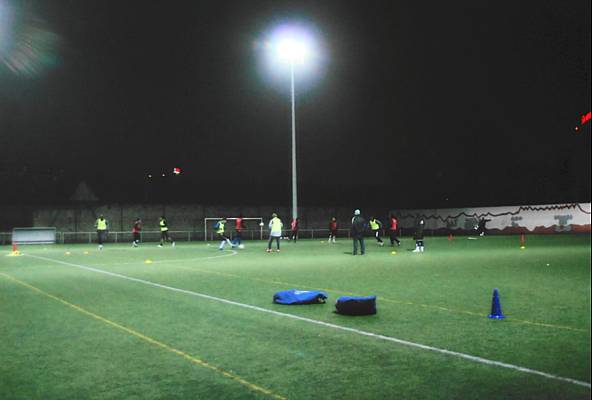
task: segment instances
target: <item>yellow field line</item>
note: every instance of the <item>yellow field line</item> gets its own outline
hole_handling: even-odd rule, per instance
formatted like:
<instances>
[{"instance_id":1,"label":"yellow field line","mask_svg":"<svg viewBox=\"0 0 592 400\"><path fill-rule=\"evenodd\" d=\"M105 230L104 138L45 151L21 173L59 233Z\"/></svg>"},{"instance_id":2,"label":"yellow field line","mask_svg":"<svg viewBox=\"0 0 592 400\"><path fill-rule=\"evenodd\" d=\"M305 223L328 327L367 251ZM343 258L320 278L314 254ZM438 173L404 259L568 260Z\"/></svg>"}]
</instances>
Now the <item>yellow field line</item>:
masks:
<instances>
[{"instance_id":1,"label":"yellow field line","mask_svg":"<svg viewBox=\"0 0 592 400\"><path fill-rule=\"evenodd\" d=\"M352 296L359 296L359 294L330 288L319 288L306 285L290 283L259 278L247 278L243 276L229 273L214 271L204 270L196 268L190 268L178 266L174 266L174 268L190 271L242 279L246 279L271 284L276 284L288 286L296 288L297 287L308 288L308 289L325 291ZM483 317L484 313L453 309L441 306L417 303L410 302L391 299L381 296L381 301L384 301L392 303L416 306L449 312L460 313L475 316ZM509 322L526 324L550 328L562 329L580 332L588 332L588 330L574 327L537 322L513 318L505 320Z\"/></svg>"},{"instance_id":2,"label":"yellow field line","mask_svg":"<svg viewBox=\"0 0 592 400\"><path fill-rule=\"evenodd\" d=\"M241 384L253 391L262 393L276 399L280 399L285 400L286 398L271 391L249 382L240 377L193 356L150 337L93 313L79 306L62 299L18 279L4 273L0 272L0 275L39 294L59 302L81 313L91 317L106 324L123 331L148 343L166 350L182 357L194 364L198 365L216 372Z\"/></svg>"}]
</instances>

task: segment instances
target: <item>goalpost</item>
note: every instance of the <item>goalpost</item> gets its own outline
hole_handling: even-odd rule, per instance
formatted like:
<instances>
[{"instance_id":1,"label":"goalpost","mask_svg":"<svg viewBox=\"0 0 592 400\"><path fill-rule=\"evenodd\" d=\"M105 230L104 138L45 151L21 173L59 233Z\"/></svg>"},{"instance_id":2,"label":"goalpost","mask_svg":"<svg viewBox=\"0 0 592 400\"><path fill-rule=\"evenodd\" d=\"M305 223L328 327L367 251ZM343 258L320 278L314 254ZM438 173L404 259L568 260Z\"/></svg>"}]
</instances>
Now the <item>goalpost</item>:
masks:
<instances>
[{"instance_id":1,"label":"goalpost","mask_svg":"<svg viewBox=\"0 0 592 400\"><path fill-rule=\"evenodd\" d=\"M247 229L243 231L258 231L259 236L259 240L263 240L263 232L264 228L263 223L263 218L257 217L245 217L241 219L244 221L253 221L257 222L254 230L248 223L247 225ZM208 241L208 232L212 233L214 230L214 224L223 217L205 217L204 220L204 241ZM230 218L225 218L229 221L237 219L239 217L234 217ZM235 231L234 230L230 230L231 234Z\"/></svg>"}]
</instances>

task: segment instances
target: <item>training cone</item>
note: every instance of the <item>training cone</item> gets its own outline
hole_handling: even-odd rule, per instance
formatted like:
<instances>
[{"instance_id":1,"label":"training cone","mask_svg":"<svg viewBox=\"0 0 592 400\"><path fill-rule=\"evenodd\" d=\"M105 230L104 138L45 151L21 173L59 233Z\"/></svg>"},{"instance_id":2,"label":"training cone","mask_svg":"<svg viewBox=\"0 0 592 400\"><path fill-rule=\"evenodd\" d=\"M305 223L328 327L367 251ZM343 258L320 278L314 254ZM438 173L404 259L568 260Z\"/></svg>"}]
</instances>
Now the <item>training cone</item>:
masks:
<instances>
[{"instance_id":1,"label":"training cone","mask_svg":"<svg viewBox=\"0 0 592 400\"><path fill-rule=\"evenodd\" d=\"M145 262L146 264L150 264L154 262L150 259L146 259Z\"/></svg>"},{"instance_id":2,"label":"training cone","mask_svg":"<svg viewBox=\"0 0 592 400\"><path fill-rule=\"evenodd\" d=\"M497 288L496 287L493 291L492 304L491 309L491 313L488 317L488 318L493 319L504 319L505 317L502 312L501 305L499 297L499 292Z\"/></svg>"},{"instance_id":3,"label":"training cone","mask_svg":"<svg viewBox=\"0 0 592 400\"><path fill-rule=\"evenodd\" d=\"M520 248L523 249L525 248L525 236L523 232L520 236Z\"/></svg>"},{"instance_id":4,"label":"training cone","mask_svg":"<svg viewBox=\"0 0 592 400\"><path fill-rule=\"evenodd\" d=\"M12 251L7 255L10 256L20 256L21 254L19 250L18 249L17 244L13 243L12 246Z\"/></svg>"}]
</instances>

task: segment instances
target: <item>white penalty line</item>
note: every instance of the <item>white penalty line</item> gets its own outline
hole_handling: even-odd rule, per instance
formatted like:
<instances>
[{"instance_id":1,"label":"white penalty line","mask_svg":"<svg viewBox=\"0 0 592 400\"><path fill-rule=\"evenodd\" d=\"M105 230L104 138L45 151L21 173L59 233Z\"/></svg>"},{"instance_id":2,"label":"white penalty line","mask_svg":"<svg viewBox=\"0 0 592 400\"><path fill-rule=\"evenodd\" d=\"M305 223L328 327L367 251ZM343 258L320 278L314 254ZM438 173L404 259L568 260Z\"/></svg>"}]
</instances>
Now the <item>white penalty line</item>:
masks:
<instances>
[{"instance_id":1,"label":"white penalty line","mask_svg":"<svg viewBox=\"0 0 592 400\"><path fill-rule=\"evenodd\" d=\"M407 346L460 358L482 364L505 368L543 377L554 380L562 381L589 388L591 388L591 384L587 382L559 376L528 368L458 352L439 348L421 344L383 335L360 330L290 314L267 309L260 307L233 301L188 290L176 288L153 282L91 267L35 255L26 254L26 256L86 270L111 276L155 287L211 300L248 309L302 321L317 325L358 334L364 336L370 337Z\"/></svg>"}]
</instances>

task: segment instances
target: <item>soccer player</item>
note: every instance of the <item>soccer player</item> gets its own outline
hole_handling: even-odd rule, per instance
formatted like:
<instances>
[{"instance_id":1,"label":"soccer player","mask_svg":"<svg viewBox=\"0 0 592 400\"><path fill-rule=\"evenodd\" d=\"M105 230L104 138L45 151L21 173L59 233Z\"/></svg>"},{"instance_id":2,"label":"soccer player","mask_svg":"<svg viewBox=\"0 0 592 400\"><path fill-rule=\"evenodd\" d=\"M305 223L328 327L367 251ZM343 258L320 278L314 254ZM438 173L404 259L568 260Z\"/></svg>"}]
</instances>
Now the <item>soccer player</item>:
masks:
<instances>
[{"instance_id":1,"label":"soccer player","mask_svg":"<svg viewBox=\"0 0 592 400\"><path fill-rule=\"evenodd\" d=\"M97 230L98 245L98 249L101 250L103 249L103 243L107 236L108 232L108 223L104 216L102 215L101 214L97 220L96 219L95 226Z\"/></svg>"},{"instance_id":2,"label":"soccer player","mask_svg":"<svg viewBox=\"0 0 592 400\"><path fill-rule=\"evenodd\" d=\"M272 242L275 238L276 244L276 251L280 253L280 239L281 237L283 224L280 218L278 218L277 214L273 212L272 218L269 222L268 226L270 230L270 234L269 238L268 245L266 252L271 253L272 251L271 246L272 248Z\"/></svg>"},{"instance_id":3,"label":"soccer player","mask_svg":"<svg viewBox=\"0 0 592 400\"><path fill-rule=\"evenodd\" d=\"M397 243L397 246L400 246L400 242L397 237L398 226L398 222L397 218L394 214L390 214L390 226L389 230L391 247L393 247L395 242Z\"/></svg>"},{"instance_id":4,"label":"soccer player","mask_svg":"<svg viewBox=\"0 0 592 400\"><path fill-rule=\"evenodd\" d=\"M486 219L482 217L479 221L478 223L477 232L480 236L484 236L486 233L486 223L491 221L490 219Z\"/></svg>"},{"instance_id":5,"label":"soccer player","mask_svg":"<svg viewBox=\"0 0 592 400\"><path fill-rule=\"evenodd\" d=\"M354 211L354 216L352 219L351 236L353 240L353 256L357 255L358 249L358 244L360 245L361 255L365 255L365 248L364 235L366 227L366 223L365 219L361 215L359 208Z\"/></svg>"},{"instance_id":6,"label":"soccer player","mask_svg":"<svg viewBox=\"0 0 592 400\"><path fill-rule=\"evenodd\" d=\"M329 230L330 232L328 242L331 243L336 243L337 228L337 224L336 217L332 217L329 223Z\"/></svg>"},{"instance_id":7,"label":"soccer player","mask_svg":"<svg viewBox=\"0 0 592 400\"><path fill-rule=\"evenodd\" d=\"M170 237L168 233L168 229L169 230L166 218L164 216L160 216L159 219L159 223L161 234L161 238L160 243L157 247L163 247L165 241L166 242L170 242L173 247L175 247L175 242Z\"/></svg>"},{"instance_id":8,"label":"soccer player","mask_svg":"<svg viewBox=\"0 0 592 400\"><path fill-rule=\"evenodd\" d=\"M142 228L142 222L140 218L136 218L133 225L132 229L133 237L133 244L132 242L133 247L138 247L138 246L140 242L140 235Z\"/></svg>"},{"instance_id":9,"label":"soccer player","mask_svg":"<svg viewBox=\"0 0 592 400\"><path fill-rule=\"evenodd\" d=\"M374 217L371 217L369 223L371 229L379 245L383 247L384 243L380 236L380 230L382 227L382 222L378 220Z\"/></svg>"},{"instance_id":10,"label":"soccer player","mask_svg":"<svg viewBox=\"0 0 592 400\"><path fill-rule=\"evenodd\" d=\"M290 239L293 240L294 244L297 240L298 232L298 228L299 222L298 218L294 218L296 219L292 219L290 226L291 230L291 234Z\"/></svg>"},{"instance_id":11,"label":"soccer player","mask_svg":"<svg viewBox=\"0 0 592 400\"><path fill-rule=\"evenodd\" d=\"M416 242L416 246L415 250L412 251L414 252L423 252L424 250L424 244L423 240L424 236L424 229L425 223L424 219L420 217L417 221L415 230L414 235L414 239Z\"/></svg>"},{"instance_id":12,"label":"soccer player","mask_svg":"<svg viewBox=\"0 0 592 400\"><path fill-rule=\"evenodd\" d=\"M244 224L242 213L241 213L237 219L236 217L235 224L235 237L233 241L233 244L240 246L242 242L242 240L241 233L243 229L246 229L245 222Z\"/></svg>"},{"instance_id":13,"label":"soccer player","mask_svg":"<svg viewBox=\"0 0 592 400\"><path fill-rule=\"evenodd\" d=\"M233 249L235 246L230 240L226 234L225 232L227 220L227 218L221 218L215 225L217 237L220 241L219 250L223 250L226 243L228 243Z\"/></svg>"}]
</instances>

